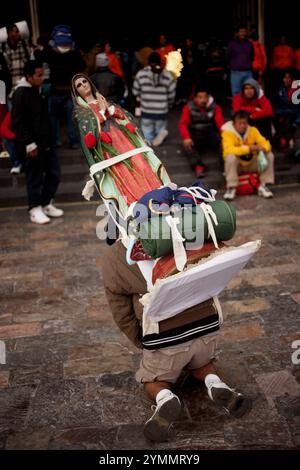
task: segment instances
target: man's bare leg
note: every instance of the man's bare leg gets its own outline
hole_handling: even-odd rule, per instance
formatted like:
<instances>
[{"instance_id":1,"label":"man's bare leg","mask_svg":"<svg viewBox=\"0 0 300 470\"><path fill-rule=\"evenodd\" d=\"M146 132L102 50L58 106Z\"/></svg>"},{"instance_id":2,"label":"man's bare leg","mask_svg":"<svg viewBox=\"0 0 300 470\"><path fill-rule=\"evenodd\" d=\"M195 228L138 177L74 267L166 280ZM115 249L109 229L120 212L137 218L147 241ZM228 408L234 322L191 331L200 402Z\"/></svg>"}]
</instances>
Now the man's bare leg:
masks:
<instances>
[{"instance_id":1,"label":"man's bare leg","mask_svg":"<svg viewBox=\"0 0 300 470\"><path fill-rule=\"evenodd\" d=\"M200 368L192 370L191 373L195 378L205 383L210 399L223 408L231 415L237 418L241 417L250 411L252 407L251 400L240 393L239 393L227 386L217 374L216 369L213 362L212 362Z\"/></svg>"},{"instance_id":2,"label":"man's bare leg","mask_svg":"<svg viewBox=\"0 0 300 470\"><path fill-rule=\"evenodd\" d=\"M175 421L179 416L181 408L181 404L179 398L170 391L171 386L169 382L157 381L155 382L148 382L144 383L144 388L149 398L156 402L156 406L154 414L151 417L145 424L144 429L144 435L152 441L161 442L166 441L169 436L169 429L173 421Z\"/></svg>"}]
</instances>

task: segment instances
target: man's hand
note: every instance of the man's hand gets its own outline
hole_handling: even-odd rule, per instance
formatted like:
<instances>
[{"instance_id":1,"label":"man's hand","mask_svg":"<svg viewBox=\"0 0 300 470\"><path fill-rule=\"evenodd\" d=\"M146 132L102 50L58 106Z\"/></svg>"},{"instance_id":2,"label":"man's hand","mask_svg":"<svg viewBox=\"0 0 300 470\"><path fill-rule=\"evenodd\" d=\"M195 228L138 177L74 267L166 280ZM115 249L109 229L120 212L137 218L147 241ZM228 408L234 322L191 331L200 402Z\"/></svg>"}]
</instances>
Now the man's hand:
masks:
<instances>
[{"instance_id":1,"label":"man's hand","mask_svg":"<svg viewBox=\"0 0 300 470\"><path fill-rule=\"evenodd\" d=\"M183 142L184 148L187 150L191 150L193 148L194 144L193 140L191 139L185 139Z\"/></svg>"},{"instance_id":2,"label":"man's hand","mask_svg":"<svg viewBox=\"0 0 300 470\"><path fill-rule=\"evenodd\" d=\"M38 156L38 149L36 148L30 152L27 153L27 157L32 159L36 159Z\"/></svg>"},{"instance_id":3,"label":"man's hand","mask_svg":"<svg viewBox=\"0 0 300 470\"><path fill-rule=\"evenodd\" d=\"M263 148L261 145L255 145L257 144L250 146L250 151L253 152L258 152L264 149Z\"/></svg>"}]
</instances>

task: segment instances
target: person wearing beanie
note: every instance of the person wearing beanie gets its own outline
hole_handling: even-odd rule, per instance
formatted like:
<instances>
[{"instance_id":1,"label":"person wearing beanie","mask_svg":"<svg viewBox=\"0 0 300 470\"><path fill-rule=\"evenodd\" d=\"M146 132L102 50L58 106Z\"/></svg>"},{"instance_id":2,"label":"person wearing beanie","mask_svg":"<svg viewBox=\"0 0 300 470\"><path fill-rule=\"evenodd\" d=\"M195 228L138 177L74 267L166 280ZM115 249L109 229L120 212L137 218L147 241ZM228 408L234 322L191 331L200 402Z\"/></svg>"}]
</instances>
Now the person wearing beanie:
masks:
<instances>
[{"instance_id":1,"label":"person wearing beanie","mask_svg":"<svg viewBox=\"0 0 300 470\"><path fill-rule=\"evenodd\" d=\"M245 80L242 86L242 92L234 96L232 104L233 112L235 113L239 111L246 111L249 115L249 124L255 126L266 139L271 140L271 128L273 112L272 106L267 97L266 97L262 88L256 80L251 78L246 80Z\"/></svg>"},{"instance_id":2,"label":"person wearing beanie","mask_svg":"<svg viewBox=\"0 0 300 470\"><path fill-rule=\"evenodd\" d=\"M103 52L96 55L96 71L91 77L92 82L93 82L100 93L110 102L119 103L124 95L125 88L123 79L118 75L113 72L109 69L109 59L106 53Z\"/></svg>"}]
</instances>

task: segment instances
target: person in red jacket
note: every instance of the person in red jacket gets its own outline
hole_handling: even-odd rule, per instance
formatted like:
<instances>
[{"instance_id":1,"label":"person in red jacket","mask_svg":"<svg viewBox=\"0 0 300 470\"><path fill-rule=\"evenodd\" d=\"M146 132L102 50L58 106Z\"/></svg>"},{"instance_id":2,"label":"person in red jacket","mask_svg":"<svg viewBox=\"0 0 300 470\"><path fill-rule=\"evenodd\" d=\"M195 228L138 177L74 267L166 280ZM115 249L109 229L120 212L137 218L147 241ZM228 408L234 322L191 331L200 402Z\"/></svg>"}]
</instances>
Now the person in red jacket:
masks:
<instances>
[{"instance_id":1,"label":"person in red jacket","mask_svg":"<svg viewBox=\"0 0 300 470\"><path fill-rule=\"evenodd\" d=\"M183 108L179 123L179 131L183 141L185 152L191 166L195 172L197 178L204 176L206 168L200 156L207 148L220 151L220 136L221 128L224 123L224 119L221 107L215 103L214 99L205 89L198 88L194 99L186 104Z\"/></svg>"},{"instance_id":2,"label":"person in red jacket","mask_svg":"<svg viewBox=\"0 0 300 470\"><path fill-rule=\"evenodd\" d=\"M22 166L17 155L15 143L15 139L16 135L11 128L11 113L7 112L4 118L1 123L0 130L0 137L3 141L6 149L9 154L12 166L10 173L13 174L20 174Z\"/></svg>"},{"instance_id":3,"label":"person in red jacket","mask_svg":"<svg viewBox=\"0 0 300 470\"><path fill-rule=\"evenodd\" d=\"M257 81L253 79L249 79L244 82L241 93L233 97L232 107L234 113L241 111L245 111L249 114L250 124L257 128L263 136L269 140L271 139L271 122L273 114L273 111L271 103L265 95L262 89Z\"/></svg>"},{"instance_id":4,"label":"person in red jacket","mask_svg":"<svg viewBox=\"0 0 300 470\"><path fill-rule=\"evenodd\" d=\"M293 51L292 47L288 44L288 40L286 36L281 36L277 45L273 48L271 56L270 67L270 75L269 79L270 81L268 89L272 101L277 99L276 98L277 91L281 84L285 70L293 67Z\"/></svg>"},{"instance_id":5,"label":"person in red jacket","mask_svg":"<svg viewBox=\"0 0 300 470\"><path fill-rule=\"evenodd\" d=\"M293 65L297 73L297 78L299 78L300 76L300 42L298 42L294 51L293 60Z\"/></svg>"},{"instance_id":6,"label":"person in red jacket","mask_svg":"<svg viewBox=\"0 0 300 470\"><path fill-rule=\"evenodd\" d=\"M265 47L259 40L259 36L258 36L257 32L253 32L250 37L251 42L252 42L254 53L254 57L252 65L253 72L254 76L258 81L261 86L262 83L263 75L264 75L267 65L267 58L266 54Z\"/></svg>"}]
</instances>

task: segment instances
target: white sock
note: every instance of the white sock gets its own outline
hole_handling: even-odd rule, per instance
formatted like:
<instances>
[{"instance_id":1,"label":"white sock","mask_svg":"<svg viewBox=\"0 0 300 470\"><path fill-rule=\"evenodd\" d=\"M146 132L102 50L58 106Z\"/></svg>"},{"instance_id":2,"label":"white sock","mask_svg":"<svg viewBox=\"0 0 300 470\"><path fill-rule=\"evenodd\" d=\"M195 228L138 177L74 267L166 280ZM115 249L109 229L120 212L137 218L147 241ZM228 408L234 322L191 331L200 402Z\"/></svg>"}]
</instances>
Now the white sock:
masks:
<instances>
[{"instance_id":1,"label":"white sock","mask_svg":"<svg viewBox=\"0 0 300 470\"><path fill-rule=\"evenodd\" d=\"M222 382L220 378L215 374L208 374L205 378L204 382L208 390L213 386L218 383Z\"/></svg>"},{"instance_id":2,"label":"white sock","mask_svg":"<svg viewBox=\"0 0 300 470\"><path fill-rule=\"evenodd\" d=\"M159 401L163 400L172 396L174 394L168 389L162 389L156 396L156 403L159 404Z\"/></svg>"}]
</instances>

